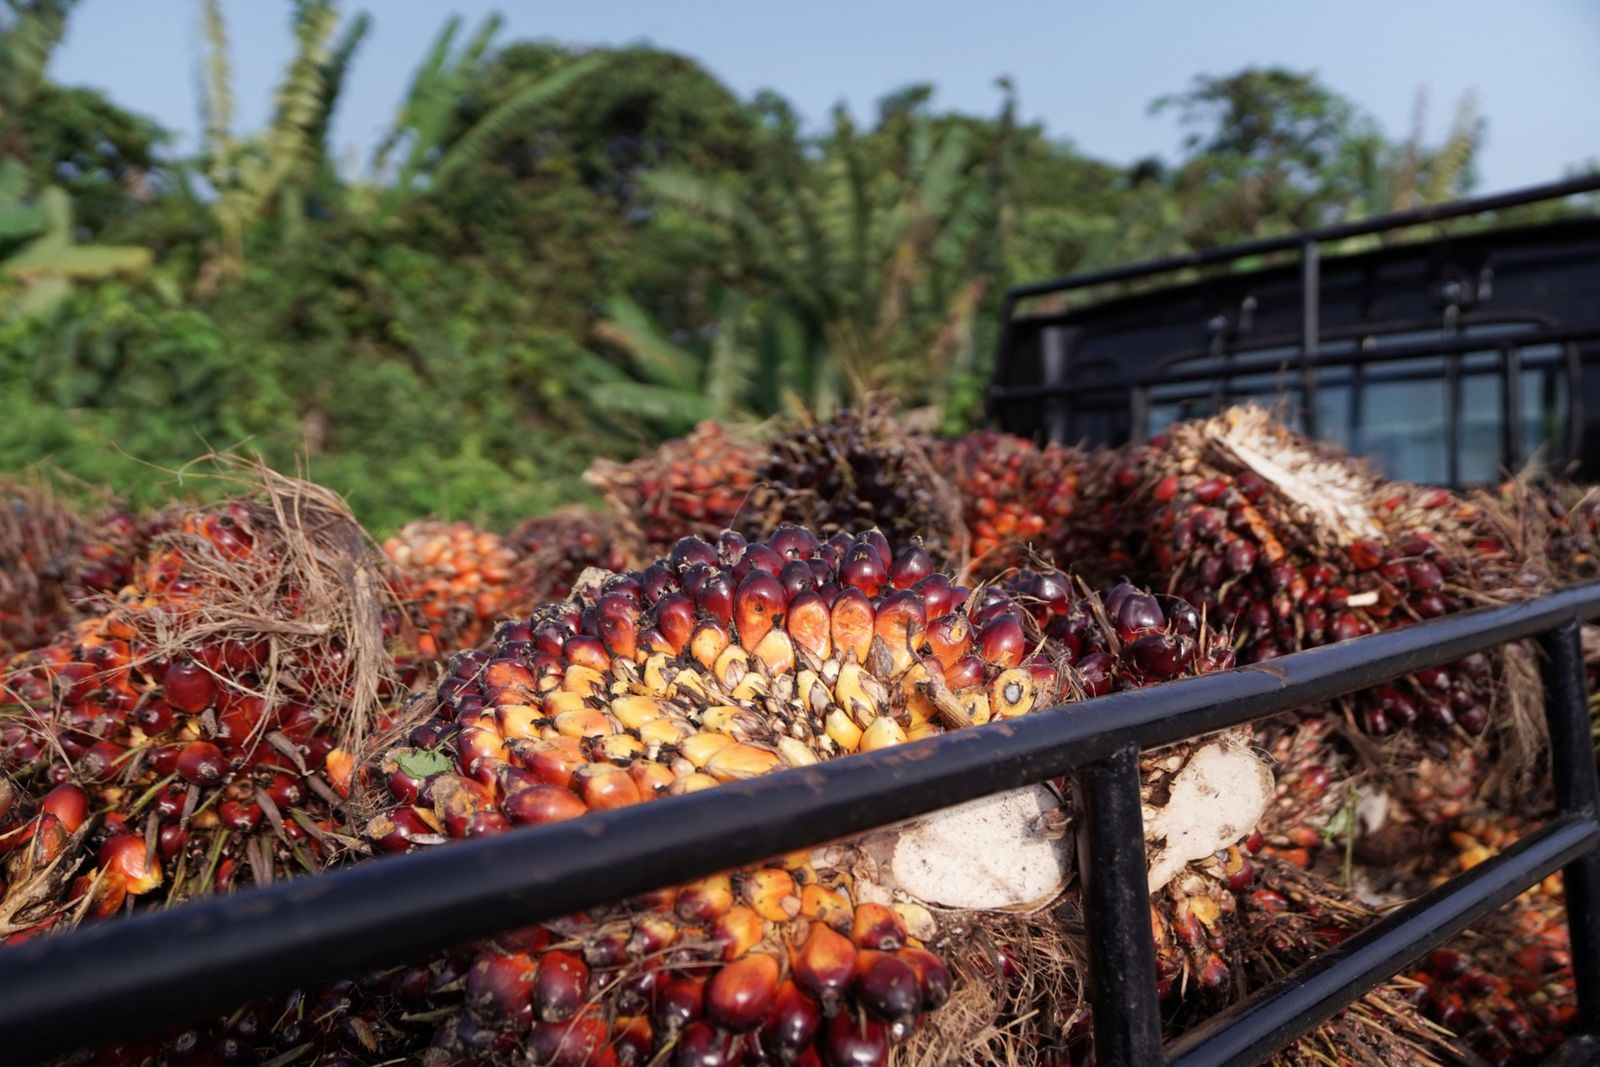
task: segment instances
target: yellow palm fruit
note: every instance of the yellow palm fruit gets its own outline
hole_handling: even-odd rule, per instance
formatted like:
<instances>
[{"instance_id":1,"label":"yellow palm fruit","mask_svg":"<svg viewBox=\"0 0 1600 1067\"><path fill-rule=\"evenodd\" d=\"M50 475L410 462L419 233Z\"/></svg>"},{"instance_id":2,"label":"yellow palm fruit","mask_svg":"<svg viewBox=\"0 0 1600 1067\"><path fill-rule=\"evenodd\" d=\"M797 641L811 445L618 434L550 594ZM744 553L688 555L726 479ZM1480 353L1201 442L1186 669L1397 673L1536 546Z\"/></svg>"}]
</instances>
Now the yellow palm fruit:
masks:
<instances>
[{"instance_id":1,"label":"yellow palm fruit","mask_svg":"<svg viewBox=\"0 0 1600 1067\"><path fill-rule=\"evenodd\" d=\"M860 745L860 751L871 751L905 743L908 739L905 731L890 715L880 715L874 719L863 733Z\"/></svg>"}]
</instances>

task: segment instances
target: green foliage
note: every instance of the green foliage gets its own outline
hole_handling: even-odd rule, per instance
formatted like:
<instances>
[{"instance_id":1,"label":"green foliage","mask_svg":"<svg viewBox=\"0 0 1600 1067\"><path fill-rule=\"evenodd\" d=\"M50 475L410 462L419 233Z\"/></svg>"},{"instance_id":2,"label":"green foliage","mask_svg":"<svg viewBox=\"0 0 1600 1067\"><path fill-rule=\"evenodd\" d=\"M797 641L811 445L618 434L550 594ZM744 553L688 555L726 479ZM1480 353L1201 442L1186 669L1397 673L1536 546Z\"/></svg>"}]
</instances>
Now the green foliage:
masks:
<instances>
[{"instance_id":1,"label":"green foliage","mask_svg":"<svg viewBox=\"0 0 1600 1067\"><path fill-rule=\"evenodd\" d=\"M427 512L501 526L585 495L580 475L595 455L626 456L705 419L756 420L802 408L821 414L863 389L889 389L907 403L940 405L951 429L977 413L1006 285L1459 195L1471 188L1482 123L1466 108L1442 145L1390 141L1346 99L1308 75L1273 69L1202 78L1168 102L1190 133L1182 158L1117 168L1017 120L1014 87L1001 80L999 113L984 118L936 109L932 87L914 84L885 98L867 123L838 110L824 129L808 129L775 93L742 100L692 59L648 47L581 50L544 42L497 43L502 21L448 19L419 63L396 117L361 177L340 176L327 145L333 115L372 18L342 18L334 0L298 0L290 6L295 45L264 128L238 134L221 0L201 0L204 146L195 159L170 159L162 130L92 91L53 85L42 75L71 3L7 0L0 13L0 185L0 315L0 470L46 459L141 503L167 498L177 469L208 449L242 447L330 484L380 533Z\"/></svg>"}]
</instances>

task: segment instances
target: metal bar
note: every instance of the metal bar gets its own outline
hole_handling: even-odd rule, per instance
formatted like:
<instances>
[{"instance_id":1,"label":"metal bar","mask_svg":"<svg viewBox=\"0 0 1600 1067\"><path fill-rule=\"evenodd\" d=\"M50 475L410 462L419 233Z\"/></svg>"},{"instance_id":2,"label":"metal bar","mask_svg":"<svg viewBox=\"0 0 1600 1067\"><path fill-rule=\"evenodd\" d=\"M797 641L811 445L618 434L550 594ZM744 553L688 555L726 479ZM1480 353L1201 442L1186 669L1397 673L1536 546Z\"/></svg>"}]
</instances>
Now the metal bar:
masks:
<instances>
[{"instance_id":1,"label":"metal bar","mask_svg":"<svg viewBox=\"0 0 1600 1067\"><path fill-rule=\"evenodd\" d=\"M1321 367L1364 366L1421 358L1478 352L1493 346L1493 342L1482 338L1465 338L1451 341L1440 340L1321 356ZM1214 368L1199 368L1191 371L1157 372L1105 382L1075 382L1068 386L991 386L990 393L1004 399L1039 398L1058 390L1066 390L1077 394L1122 391L1137 385L1162 385L1212 381L1216 374ZM1516 339L1516 345L1566 344L1600 338L1600 331L1592 326L1521 336ZM1231 377L1257 373L1272 373L1275 368L1271 364L1235 366L1229 372Z\"/></svg>"},{"instance_id":2,"label":"metal bar","mask_svg":"<svg viewBox=\"0 0 1600 1067\"><path fill-rule=\"evenodd\" d=\"M1313 240L1306 240L1302 246L1302 330L1300 358L1302 424L1305 435L1314 438L1318 436L1317 387L1317 369L1320 335L1320 248Z\"/></svg>"},{"instance_id":3,"label":"metal bar","mask_svg":"<svg viewBox=\"0 0 1600 1067\"><path fill-rule=\"evenodd\" d=\"M1572 816L1600 817L1600 775L1597 770L1588 706L1588 695L1580 626L1574 619L1541 636L1539 643L1543 653L1546 715L1549 727L1554 789L1558 812ZM1578 997L1579 1024L1577 1032L1600 1036L1600 853L1591 852L1567 864L1563 876L1572 958Z\"/></svg>"},{"instance_id":4,"label":"metal bar","mask_svg":"<svg viewBox=\"0 0 1600 1067\"><path fill-rule=\"evenodd\" d=\"M1505 390L1507 447L1506 460L1508 472L1517 472L1522 462L1522 364L1520 346L1513 344L1508 344L1501 347L1503 365L1505 369Z\"/></svg>"},{"instance_id":5,"label":"metal bar","mask_svg":"<svg viewBox=\"0 0 1600 1067\"><path fill-rule=\"evenodd\" d=\"M1014 300L1230 261L1250 256L1290 250L1308 241L1320 243L1470 215L1493 210L1600 190L1600 175L1593 174L1518 190L1382 215L1365 220L1239 243L1234 245L1094 272L1060 277L1010 288L1006 295Z\"/></svg>"},{"instance_id":6,"label":"metal bar","mask_svg":"<svg viewBox=\"0 0 1600 1067\"><path fill-rule=\"evenodd\" d=\"M1241 668L1128 692L688 795L366 863L313 878L254 889L0 949L0 1026L9 1053L25 1063L83 1044L152 1029L312 981L405 961L446 947L901 821L988 794L1074 773L1131 745L1155 747L1323 701L1505 642L1530 637L1572 619L1600 617L1599 582L1513 605L1470 611Z\"/></svg>"},{"instance_id":7,"label":"metal bar","mask_svg":"<svg viewBox=\"0 0 1600 1067\"><path fill-rule=\"evenodd\" d=\"M1169 1049L1168 1067L1247 1067L1306 1033L1380 983L1570 861L1600 845L1600 824L1593 817L1568 815L1559 818L1486 861L1379 920L1341 944L1321 954L1252 997L1225 1010L1179 1040Z\"/></svg>"},{"instance_id":8,"label":"metal bar","mask_svg":"<svg viewBox=\"0 0 1600 1067\"><path fill-rule=\"evenodd\" d=\"M1445 411L1447 446L1447 484L1454 486L1460 483L1461 410L1462 398L1460 356L1453 356L1446 359L1445 381L1446 397Z\"/></svg>"},{"instance_id":9,"label":"metal bar","mask_svg":"<svg viewBox=\"0 0 1600 1067\"><path fill-rule=\"evenodd\" d=\"M1130 745L1082 772L1076 787L1083 815L1079 828L1080 883L1083 887L1096 1060L1108 1067L1140 1067L1162 1063L1161 1022L1142 819L1137 747Z\"/></svg>"}]
</instances>

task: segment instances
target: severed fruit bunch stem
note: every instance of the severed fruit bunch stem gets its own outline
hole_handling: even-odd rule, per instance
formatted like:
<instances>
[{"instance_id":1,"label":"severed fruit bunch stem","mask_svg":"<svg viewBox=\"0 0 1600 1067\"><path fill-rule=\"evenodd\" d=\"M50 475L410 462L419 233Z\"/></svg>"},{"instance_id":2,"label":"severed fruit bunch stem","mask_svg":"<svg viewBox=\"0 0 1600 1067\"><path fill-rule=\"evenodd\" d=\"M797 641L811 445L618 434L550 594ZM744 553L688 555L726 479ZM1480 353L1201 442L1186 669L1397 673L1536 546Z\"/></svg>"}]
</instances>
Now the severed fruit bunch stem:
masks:
<instances>
[{"instance_id":1,"label":"severed fruit bunch stem","mask_svg":"<svg viewBox=\"0 0 1600 1067\"><path fill-rule=\"evenodd\" d=\"M0 936L25 937L67 919L108 916L139 901L170 901L323 868L335 854L361 843L338 832L353 750L403 686L381 640L403 625L398 605L387 597L359 527L330 493L269 474L261 496L185 515L173 531L158 538L127 587L106 610L10 665L6 680L10 701L0 712L0 765L24 793L0 818L0 852L6 853L6 893L0 901Z\"/></svg>"}]
</instances>

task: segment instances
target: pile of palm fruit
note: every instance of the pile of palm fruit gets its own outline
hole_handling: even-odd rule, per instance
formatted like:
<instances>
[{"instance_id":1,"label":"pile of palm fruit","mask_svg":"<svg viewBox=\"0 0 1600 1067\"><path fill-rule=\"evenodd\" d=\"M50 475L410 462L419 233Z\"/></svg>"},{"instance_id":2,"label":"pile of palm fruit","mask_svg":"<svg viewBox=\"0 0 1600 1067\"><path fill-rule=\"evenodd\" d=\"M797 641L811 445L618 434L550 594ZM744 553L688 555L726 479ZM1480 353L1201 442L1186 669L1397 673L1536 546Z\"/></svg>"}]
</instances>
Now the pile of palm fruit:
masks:
<instances>
[{"instance_id":1,"label":"pile of palm fruit","mask_svg":"<svg viewBox=\"0 0 1600 1067\"><path fill-rule=\"evenodd\" d=\"M326 491L258 470L254 490L226 504L84 520L52 498L17 495L0 542L0 626L12 650L0 735L0 936L15 942L175 901L702 790L1347 639L1593 577L1597 507L1577 488L1530 477L1472 496L1395 483L1246 409L1183 425L1140 445L1087 453L983 432L944 440L876 403L754 432L708 425L630 464L596 463L605 513L568 508L499 534L462 523L414 522L379 547ZM240 1009L76 1057L101 1063L448 1064L1093 1064L1070 783L1053 782L875 834L796 853ZM1382 911L1499 850L1543 815L1536 660L1515 646L1242 729L1144 754L1141 773L1160 994L1169 1038L1339 943ZM1540 886L1279 1054L1279 1063L1536 1063L1562 1041L1575 1009L1558 881Z\"/></svg>"}]
</instances>

